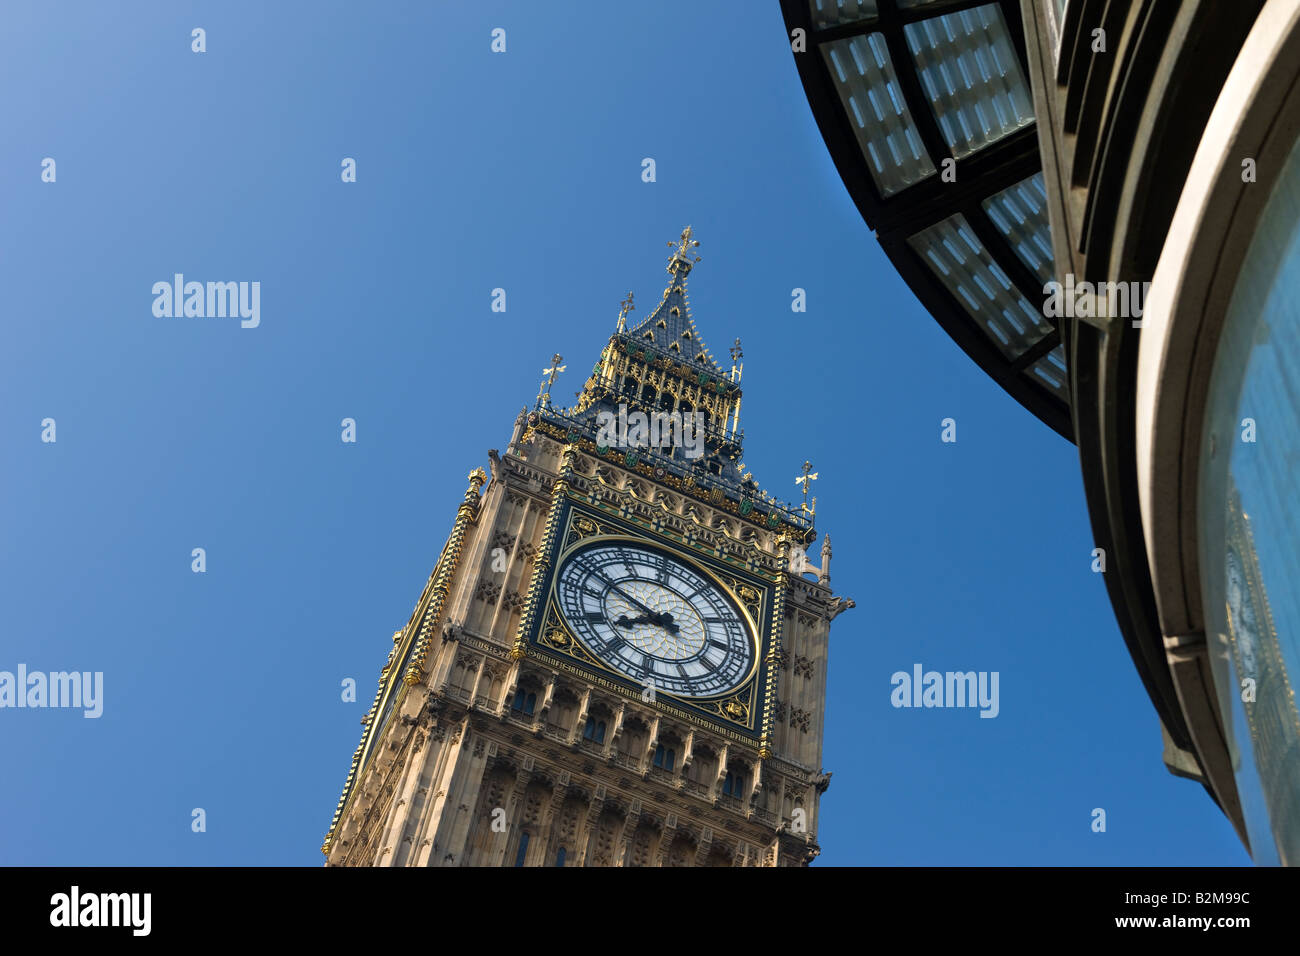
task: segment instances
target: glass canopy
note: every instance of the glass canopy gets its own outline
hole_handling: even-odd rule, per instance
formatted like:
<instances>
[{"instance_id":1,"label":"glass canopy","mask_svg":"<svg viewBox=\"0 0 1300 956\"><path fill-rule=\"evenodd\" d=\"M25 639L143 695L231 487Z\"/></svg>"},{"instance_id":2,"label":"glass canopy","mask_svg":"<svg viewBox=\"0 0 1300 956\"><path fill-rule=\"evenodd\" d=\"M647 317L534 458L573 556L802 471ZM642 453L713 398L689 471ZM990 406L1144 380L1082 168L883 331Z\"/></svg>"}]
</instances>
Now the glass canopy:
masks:
<instances>
[{"instance_id":1,"label":"glass canopy","mask_svg":"<svg viewBox=\"0 0 1300 956\"><path fill-rule=\"evenodd\" d=\"M1012 395L1061 434L1071 437L1069 379L1058 320L1044 316L1045 285L1057 278L1018 0L780 0L788 28L806 30L807 54L795 52L795 63L826 143L857 206L892 262L926 307L963 349Z\"/></svg>"}]
</instances>

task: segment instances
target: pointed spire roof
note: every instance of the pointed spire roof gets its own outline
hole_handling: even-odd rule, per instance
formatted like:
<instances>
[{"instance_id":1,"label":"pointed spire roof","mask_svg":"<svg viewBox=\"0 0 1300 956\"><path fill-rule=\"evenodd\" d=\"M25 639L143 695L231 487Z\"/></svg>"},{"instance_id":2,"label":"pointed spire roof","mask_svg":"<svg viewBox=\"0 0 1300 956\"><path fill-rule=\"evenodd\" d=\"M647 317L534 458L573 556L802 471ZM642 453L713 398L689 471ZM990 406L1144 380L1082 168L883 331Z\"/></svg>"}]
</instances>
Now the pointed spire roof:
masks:
<instances>
[{"instance_id":1,"label":"pointed spire roof","mask_svg":"<svg viewBox=\"0 0 1300 956\"><path fill-rule=\"evenodd\" d=\"M678 241L667 243L675 248L667 266L670 277L661 302L651 314L637 325L623 333L631 343L652 347L671 356L676 361L718 375L722 374L722 369L713 357L690 316L687 288L687 276L700 257L693 253L700 243L692 238L692 228L688 225L681 234Z\"/></svg>"},{"instance_id":2,"label":"pointed spire roof","mask_svg":"<svg viewBox=\"0 0 1300 956\"><path fill-rule=\"evenodd\" d=\"M710 353L689 312L686 279L699 258L694 252L698 245L688 225L675 243L667 267L670 279L662 300L647 318L628 329L628 314L636 309L630 292L620 305L618 325L584 383L576 405L563 409L540 397L527 423L558 441L580 446L584 453L663 482L686 496L704 500L769 529L794 528L806 545L813 542L813 507L789 505L764 492L741 463L744 432L738 426L741 392L742 355L739 339L730 351L731 367L727 372ZM670 428L668 442L643 435L630 445L629 418L642 414L646 421L661 413L697 416L703 442L688 449L674 445ZM620 437L611 437L610 425L620 427ZM549 375L560 360L556 358L545 372Z\"/></svg>"}]
</instances>

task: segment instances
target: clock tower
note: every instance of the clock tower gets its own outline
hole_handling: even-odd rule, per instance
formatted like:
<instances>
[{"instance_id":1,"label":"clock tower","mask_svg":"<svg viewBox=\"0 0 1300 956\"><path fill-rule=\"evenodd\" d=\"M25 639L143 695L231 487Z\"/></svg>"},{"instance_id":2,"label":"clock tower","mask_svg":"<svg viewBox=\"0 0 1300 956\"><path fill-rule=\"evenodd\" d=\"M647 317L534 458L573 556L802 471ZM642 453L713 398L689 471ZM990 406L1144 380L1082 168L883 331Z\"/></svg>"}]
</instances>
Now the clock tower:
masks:
<instances>
[{"instance_id":1,"label":"clock tower","mask_svg":"<svg viewBox=\"0 0 1300 956\"><path fill-rule=\"evenodd\" d=\"M673 247L663 299L646 319L630 327L631 294L572 408L554 406L550 389L565 366L554 356L533 410L520 412L505 452L489 451L490 475L475 468L447 540L407 625L397 632L323 848L329 866L804 866L817 855L818 802L830 782L821 765L830 623L854 602L831 595L829 536L815 565L806 551L816 543L810 464L796 480L804 501L787 506L760 489L742 463L740 342L735 342L728 371L711 354L690 316L686 285L698 245L687 228Z\"/></svg>"}]
</instances>

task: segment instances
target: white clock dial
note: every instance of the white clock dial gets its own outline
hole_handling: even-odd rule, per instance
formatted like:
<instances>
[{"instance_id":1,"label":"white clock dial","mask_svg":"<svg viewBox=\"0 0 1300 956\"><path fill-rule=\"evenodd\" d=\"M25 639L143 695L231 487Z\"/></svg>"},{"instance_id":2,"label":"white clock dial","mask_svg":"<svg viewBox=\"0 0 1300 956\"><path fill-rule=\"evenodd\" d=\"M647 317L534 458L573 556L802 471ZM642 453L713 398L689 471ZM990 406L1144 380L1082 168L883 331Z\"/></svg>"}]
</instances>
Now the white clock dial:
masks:
<instances>
[{"instance_id":1,"label":"white clock dial","mask_svg":"<svg viewBox=\"0 0 1300 956\"><path fill-rule=\"evenodd\" d=\"M605 541L582 547L565 559L557 575L556 594L567 624L585 645L608 666L646 687L683 697L713 697L732 691L747 678L755 662L755 644L748 624L728 594L703 571L670 553L634 542Z\"/></svg>"}]
</instances>

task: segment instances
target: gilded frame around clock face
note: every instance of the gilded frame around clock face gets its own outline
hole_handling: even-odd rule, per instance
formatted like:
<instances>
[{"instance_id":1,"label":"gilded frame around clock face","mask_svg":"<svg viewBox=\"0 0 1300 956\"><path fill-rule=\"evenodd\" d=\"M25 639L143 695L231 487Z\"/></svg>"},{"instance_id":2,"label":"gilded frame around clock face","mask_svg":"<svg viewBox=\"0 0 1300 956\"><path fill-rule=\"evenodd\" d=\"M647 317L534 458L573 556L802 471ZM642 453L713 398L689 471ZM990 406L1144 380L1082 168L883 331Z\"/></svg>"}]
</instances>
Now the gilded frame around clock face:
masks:
<instances>
[{"instance_id":1,"label":"gilded frame around clock face","mask_svg":"<svg viewBox=\"0 0 1300 956\"><path fill-rule=\"evenodd\" d=\"M539 591L542 600L527 640L529 654L628 696L648 701L652 686L655 705L695 723L706 722L730 736L751 740L759 737L774 591L773 583L628 522L564 499L560 502L559 533ZM624 575L617 574L618 565L627 566Z\"/></svg>"}]
</instances>

